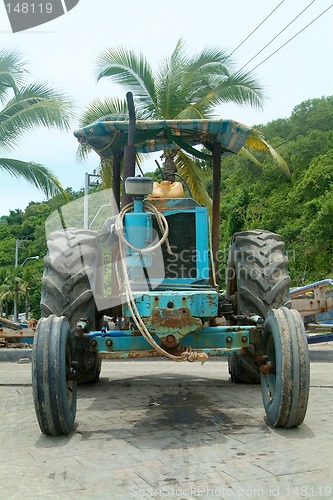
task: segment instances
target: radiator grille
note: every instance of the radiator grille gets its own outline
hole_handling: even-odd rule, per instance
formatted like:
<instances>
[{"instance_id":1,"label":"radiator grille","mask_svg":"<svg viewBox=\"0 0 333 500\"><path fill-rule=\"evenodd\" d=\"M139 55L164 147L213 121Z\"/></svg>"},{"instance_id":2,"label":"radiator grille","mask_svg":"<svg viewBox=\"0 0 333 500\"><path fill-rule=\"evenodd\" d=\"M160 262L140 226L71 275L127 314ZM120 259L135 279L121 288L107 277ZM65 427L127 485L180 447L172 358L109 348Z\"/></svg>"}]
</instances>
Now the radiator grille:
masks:
<instances>
[{"instance_id":1,"label":"radiator grille","mask_svg":"<svg viewBox=\"0 0 333 500\"><path fill-rule=\"evenodd\" d=\"M166 250L165 244L162 247L165 269L165 278L190 278L195 279L197 276L196 249L196 226L195 213L184 212L166 216L169 227L169 242L174 255L169 255ZM155 219L154 221L154 228L160 235Z\"/></svg>"}]
</instances>

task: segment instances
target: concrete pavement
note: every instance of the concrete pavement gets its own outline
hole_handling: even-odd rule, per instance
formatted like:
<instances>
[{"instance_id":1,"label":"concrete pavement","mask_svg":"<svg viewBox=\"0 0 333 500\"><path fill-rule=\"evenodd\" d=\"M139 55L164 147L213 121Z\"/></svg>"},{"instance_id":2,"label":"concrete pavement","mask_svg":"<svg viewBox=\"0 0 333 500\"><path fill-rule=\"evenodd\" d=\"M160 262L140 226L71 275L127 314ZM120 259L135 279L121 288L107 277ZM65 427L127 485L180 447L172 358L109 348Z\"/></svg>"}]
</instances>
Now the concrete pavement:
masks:
<instances>
[{"instance_id":1,"label":"concrete pavement","mask_svg":"<svg viewBox=\"0 0 333 500\"><path fill-rule=\"evenodd\" d=\"M278 499L305 498L333 498L333 425L333 363L311 363L311 386L309 406L305 422L299 429L275 430L265 424L259 386L236 385L228 381L227 362L210 360L203 365L156 360L103 361L101 379L97 385L80 386L77 415L77 428L71 436L52 438L41 435L34 412L31 390L31 363L0 362L0 499L45 498L66 499L215 498L231 499L250 498Z\"/></svg>"}]
</instances>

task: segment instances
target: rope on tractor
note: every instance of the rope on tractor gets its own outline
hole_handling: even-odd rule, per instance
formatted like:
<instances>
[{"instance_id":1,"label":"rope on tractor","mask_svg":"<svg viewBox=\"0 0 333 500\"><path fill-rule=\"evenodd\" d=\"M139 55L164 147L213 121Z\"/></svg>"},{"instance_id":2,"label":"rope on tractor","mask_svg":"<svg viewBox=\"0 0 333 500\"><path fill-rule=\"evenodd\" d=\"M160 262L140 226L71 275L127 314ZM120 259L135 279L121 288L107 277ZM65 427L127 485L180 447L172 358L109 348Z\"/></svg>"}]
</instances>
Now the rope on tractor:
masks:
<instances>
[{"instance_id":1,"label":"rope on tractor","mask_svg":"<svg viewBox=\"0 0 333 500\"><path fill-rule=\"evenodd\" d=\"M187 360L188 362L200 361L202 365L208 358L208 354L194 351L190 347L186 347L186 350L178 356L169 353L156 343L146 326L141 317L136 304L132 291L127 270L126 255L126 247L130 248L134 251L140 254L145 254L153 252L165 242L169 254L173 254L168 239L169 229L167 221L163 214L158 211L155 206L148 201L144 201L144 209L153 213L156 219L162 235L162 238L154 245L141 249L135 247L128 242L124 235L124 218L126 213L133 209L134 203L127 204L120 212L115 222L115 229L119 239L120 245L120 261L122 270L126 300L133 319L136 326L140 332L147 341L156 351L174 361L178 362Z\"/></svg>"}]
</instances>

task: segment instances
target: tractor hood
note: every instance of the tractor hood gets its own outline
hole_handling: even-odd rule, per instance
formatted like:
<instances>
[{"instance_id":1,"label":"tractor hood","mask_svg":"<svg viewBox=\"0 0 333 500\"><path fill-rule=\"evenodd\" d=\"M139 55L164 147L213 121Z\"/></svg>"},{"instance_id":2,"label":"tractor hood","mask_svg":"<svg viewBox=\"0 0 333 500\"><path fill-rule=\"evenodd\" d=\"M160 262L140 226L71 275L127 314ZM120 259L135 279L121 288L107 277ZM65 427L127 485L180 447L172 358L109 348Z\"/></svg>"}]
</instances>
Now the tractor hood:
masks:
<instances>
[{"instance_id":1,"label":"tractor hood","mask_svg":"<svg viewBox=\"0 0 333 500\"><path fill-rule=\"evenodd\" d=\"M198 150L193 146L202 145L208 150L212 152L214 143L221 143L222 153L238 153L245 143L247 138L251 131L250 127L231 120L210 119L208 120L164 120L136 121L135 136L135 145L137 153L149 153L155 151L180 148L197 157L205 159L212 157ZM129 121L99 121L75 131L74 135L82 145L88 145L103 158L109 158L116 153L123 153L128 141Z\"/></svg>"}]
</instances>

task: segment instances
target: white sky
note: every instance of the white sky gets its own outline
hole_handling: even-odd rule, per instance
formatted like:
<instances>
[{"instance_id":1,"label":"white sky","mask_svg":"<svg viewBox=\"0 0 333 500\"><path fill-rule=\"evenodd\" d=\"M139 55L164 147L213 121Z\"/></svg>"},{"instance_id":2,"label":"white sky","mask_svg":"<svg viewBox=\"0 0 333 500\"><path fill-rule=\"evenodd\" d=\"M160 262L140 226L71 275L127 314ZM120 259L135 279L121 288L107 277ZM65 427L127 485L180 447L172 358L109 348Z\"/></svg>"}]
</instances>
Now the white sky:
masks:
<instances>
[{"instance_id":1,"label":"white sky","mask_svg":"<svg viewBox=\"0 0 333 500\"><path fill-rule=\"evenodd\" d=\"M109 47L126 46L143 52L154 68L158 67L159 62L171 54L179 38L183 38L189 53L196 53L204 47L215 46L230 50L235 49L281 1L253 0L170 0L166 2L158 2L151 0L80 0L77 6L68 13L49 23L21 33L12 34L3 2L0 6L0 49L18 48L29 63L31 82L47 81L71 96L76 101L78 117L88 102L97 97L112 96L116 95L124 97L124 93L105 79L96 84L94 64L100 53ZM332 65L333 43L333 7L285 47L254 71L256 76L265 87L267 98L263 111L229 105L221 108L221 118L238 120L248 125L263 123L279 118L289 117L294 107L305 99L333 95L333 70ZM40 129L26 135L19 149L11 156L18 159L34 161L45 165L55 173L65 187L72 186L76 191L84 185L84 171L91 172L98 164L98 157L94 153L86 163L76 162L77 141L71 133L62 133L54 130L44 131ZM239 69L243 66L309 4L311 0L285 0L277 10L234 54L233 59ZM30 201L39 201L45 199L41 193L25 182L16 180L0 171L0 217L17 208L24 209ZM315 0L305 13L245 68L249 71L331 5L331 0ZM72 130L77 129L77 120L73 120Z\"/></svg>"}]
</instances>

